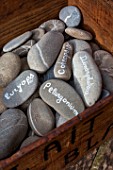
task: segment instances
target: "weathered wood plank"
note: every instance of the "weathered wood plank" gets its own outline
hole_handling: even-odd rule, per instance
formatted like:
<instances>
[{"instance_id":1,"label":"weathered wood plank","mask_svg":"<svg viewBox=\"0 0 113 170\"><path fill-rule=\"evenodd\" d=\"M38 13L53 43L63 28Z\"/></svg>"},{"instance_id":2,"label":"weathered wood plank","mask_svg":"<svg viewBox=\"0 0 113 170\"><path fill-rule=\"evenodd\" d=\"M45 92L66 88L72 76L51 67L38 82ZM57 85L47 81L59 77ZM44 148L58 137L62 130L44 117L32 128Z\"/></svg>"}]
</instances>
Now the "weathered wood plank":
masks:
<instances>
[{"instance_id":1,"label":"weathered wood plank","mask_svg":"<svg viewBox=\"0 0 113 170\"><path fill-rule=\"evenodd\" d=\"M36 28L44 21L49 20L47 19L52 19L57 17L59 11L62 7L67 5L67 1L65 0L64 1L58 0L52 1L48 0L44 1L38 0L23 0L25 1L19 0L1 0L0 11L0 48L7 42L13 38L25 32L34 28Z\"/></svg>"}]
</instances>

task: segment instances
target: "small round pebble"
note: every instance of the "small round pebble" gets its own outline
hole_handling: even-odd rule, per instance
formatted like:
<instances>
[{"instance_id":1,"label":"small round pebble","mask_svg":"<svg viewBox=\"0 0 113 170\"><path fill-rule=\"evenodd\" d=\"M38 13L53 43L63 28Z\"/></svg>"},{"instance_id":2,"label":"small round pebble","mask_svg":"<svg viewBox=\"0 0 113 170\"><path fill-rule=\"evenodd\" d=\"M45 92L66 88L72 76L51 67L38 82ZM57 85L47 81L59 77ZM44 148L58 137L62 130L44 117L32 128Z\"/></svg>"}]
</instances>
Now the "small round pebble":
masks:
<instances>
[{"instance_id":1,"label":"small round pebble","mask_svg":"<svg viewBox=\"0 0 113 170\"><path fill-rule=\"evenodd\" d=\"M82 100L78 94L69 84L62 80L55 79L51 79L45 82L41 85L39 90L39 94L44 101L45 102L50 106L57 112L62 115L62 116L68 120L76 116L83 111L84 111L85 108Z\"/></svg>"},{"instance_id":2,"label":"small round pebble","mask_svg":"<svg viewBox=\"0 0 113 170\"><path fill-rule=\"evenodd\" d=\"M32 29L33 36L32 34L32 39L33 39L37 42L42 38L45 33L45 30L42 28L37 28L33 30Z\"/></svg>"},{"instance_id":3,"label":"small round pebble","mask_svg":"<svg viewBox=\"0 0 113 170\"><path fill-rule=\"evenodd\" d=\"M81 18L81 13L79 9L77 8L79 7L73 6L67 6L63 8L62 8L59 13L59 18L69 27L76 27L80 24Z\"/></svg>"},{"instance_id":4,"label":"small round pebble","mask_svg":"<svg viewBox=\"0 0 113 170\"><path fill-rule=\"evenodd\" d=\"M83 40L92 40L93 37L91 33L87 31L81 29L75 28L71 28L69 27L65 29L65 32L72 37Z\"/></svg>"},{"instance_id":5,"label":"small round pebble","mask_svg":"<svg viewBox=\"0 0 113 170\"><path fill-rule=\"evenodd\" d=\"M9 108L13 108L18 106L22 104L34 93L38 86L38 78L37 74L34 71L30 70L26 70L28 71L24 71L14 80L4 89L3 98L3 103Z\"/></svg>"},{"instance_id":6,"label":"small round pebble","mask_svg":"<svg viewBox=\"0 0 113 170\"><path fill-rule=\"evenodd\" d=\"M21 110L17 109L9 109L7 110L1 114L0 119L0 159L3 159L9 156L14 153L14 152L19 146L25 137L28 129L27 117L26 116Z\"/></svg>"},{"instance_id":7,"label":"small round pebble","mask_svg":"<svg viewBox=\"0 0 113 170\"><path fill-rule=\"evenodd\" d=\"M51 110L48 105L41 100L42 99L37 98L33 100L29 106L27 111L28 119L30 126L35 133L40 136L43 136L44 135L53 129L55 124L55 118Z\"/></svg>"},{"instance_id":8,"label":"small round pebble","mask_svg":"<svg viewBox=\"0 0 113 170\"><path fill-rule=\"evenodd\" d=\"M20 149L26 146L27 146L32 143L40 139L40 137L36 136L31 136L27 138L22 142L22 143L20 147Z\"/></svg>"},{"instance_id":9,"label":"small round pebble","mask_svg":"<svg viewBox=\"0 0 113 170\"><path fill-rule=\"evenodd\" d=\"M63 33L65 29L65 25L64 22L60 21L62 20L54 19L50 19L52 20L49 20L43 23L39 26L39 28L43 28L46 32L51 31L58 31L62 33Z\"/></svg>"},{"instance_id":10,"label":"small round pebble","mask_svg":"<svg viewBox=\"0 0 113 170\"><path fill-rule=\"evenodd\" d=\"M50 31L48 32L42 37L40 41L39 41L32 47L28 53L27 58L28 64L30 68L31 69L37 71L39 73L43 73L47 71L52 65L57 57L59 53L61 48L64 41L64 37L63 37L62 33L55 31Z\"/></svg>"},{"instance_id":11,"label":"small round pebble","mask_svg":"<svg viewBox=\"0 0 113 170\"><path fill-rule=\"evenodd\" d=\"M21 61L19 56L11 52L10 52L3 54L0 58L0 87L4 87L8 85L19 73L21 69Z\"/></svg>"},{"instance_id":12,"label":"small round pebble","mask_svg":"<svg viewBox=\"0 0 113 170\"><path fill-rule=\"evenodd\" d=\"M19 36L15 38L10 41L3 47L3 51L6 52L12 51L14 49L18 47L24 43L31 37L32 33L31 31L28 31Z\"/></svg>"}]
</instances>

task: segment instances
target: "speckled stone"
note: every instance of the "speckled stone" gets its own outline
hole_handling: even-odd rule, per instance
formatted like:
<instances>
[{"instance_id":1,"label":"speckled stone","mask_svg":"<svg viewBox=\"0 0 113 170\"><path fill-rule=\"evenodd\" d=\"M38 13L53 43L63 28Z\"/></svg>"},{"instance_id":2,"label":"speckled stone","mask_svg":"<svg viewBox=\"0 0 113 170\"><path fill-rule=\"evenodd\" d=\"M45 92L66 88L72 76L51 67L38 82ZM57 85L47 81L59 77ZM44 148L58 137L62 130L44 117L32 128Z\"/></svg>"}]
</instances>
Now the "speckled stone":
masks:
<instances>
[{"instance_id":1,"label":"speckled stone","mask_svg":"<svg viewBox=\"0 0 113 170\"><path fill-rule=\"evenodd\" d=\"M81 18L81 13L79 9L77 8L79 7L73 6L67 6L63 8L62 8L59 13L59 18L69 27L76 27L80 24Z\"/></svg>"},{"instance_id":2,"label":"speckled stone","mask_svg":"<svg viewBox=\"0 0 113 170\"><path fill-rule=\"evenodd\" d=\"M29 145L30 144L31 144L36 141L40 139L40 137L36 136L31 136L27 138L26 138L22 143L20 147L20 149Z\"/></svg>"},{"instance_id":3,"label":"speckled stone","mask_svg":"<svg viewBox=\"0 0 113 170\"><path fill-rule=\"evenodd\" d=\"M42 84L39 90L39 93L42 99L49 105L57 112L62 115L62 116L68 120L76 116L84 110L84 105L81 98L80 97L74 89L67 83L61 80L56 79L52 79L47 81Z\"/></svg>"},{"instance_id":4,"label":"speckled stone","mask_svg":"<svg viewBox=\"0 0 113 170\"><path fill-rule=\"evenodd\" d=\"M92 49L89 43L84 40L73 39L68 41L73 47L74 53L76 53L80 51L86 51L90 53L91 55L92 53Z\"/></svg>"},{"instance_id":5,"label":"speckled stone","mask_svg":"<svg viewBox=\"0 0 113 170\"><path fill-rule=\"evenodd\" d=\"M7 52L9 53L6 53L0 57L0 87L4 87L8 85L19 73L21 69L21 62L20 57L15 54L11 52Z\"/></svg>"},{"instance_id":6,"label":"speckled stone","mask_svg":"<svg viewBox=\"0 0 113 170\"><path fill-rule=\"evenodd\" d=\"M22 72L19 76L8 85L5 89L3 95L3 103L9 108L13 108L18 106L25 102L35 91L37 89L38 83L38 78L37 74L33 71L32 70L29 70Z\"/></svg>"},{"instance_id":7,"label":"speckled stone","mask_svg":"<svg viewBox=\"0 0 113 170\"><path fill-rule=\"evenodd\" d=\"M33 39L37 42L38 41L42 38L45 33L45 30L41 28L37 28L33 30L32 29L33 36L32 34L32 39Z\"/></svg>"},{"instance_id":8,"label":"speckled stone","mask_svg":"<svg viewBox=\"0 0 113 170\"><path fill-rule=\"evenodd\" d=\"M0 119L0 150L0 159L3 159L11 155L19 146L25 137L28 129L27 117L25 115L21 110L17 109L9 109L7 110L1 114Z\"/></svg>"},{"instance_id":9,"label":"speckled stone","mask_svg":"<svg viewBox=\"0 0 113 170\"><path fill-rule=\"evenodd\" d=\"M24 43L31 37L32 33L31 31L28 31L19 36L15 38L10 41L3 47L3 51L6 52L12 51L14 49L18 47Z\"/></svg>"},{"instance_id":10,"label":"speckled stone","mask_svg":"<svg viewBox=\"0 0 113 170\"><path fill-rule=\"evenodd\" d=\"M65 29L65 32L72 37L83 40L92 40L93 37L91 33L87 31L77 28L71 28L69 27Z\"/></svg>"},{"instance_id":11,"label":"speckled stone","mask_svg":"<svg viewBox=\"0 0 113 170\"><path fill-rule=\"evenodd\" d=\"M95 51L93 55L94 59L100 70L102 76L103 82L103 88L104 88L110 92L112 93L113 91L113 84L112 86L113 82L113 57L109 52L102 50L97 50L99 51Z\"/></svg>"},{"instance_id":12,"label":"speckled stone","mask_svg":"<svg viewBox=\"0 0 113 170\"><path fill-rule=\"evenodd\" d=\"M55 31L51 31L49 32L48 32L42 37L40 41L33 46L28 53L27 59L29 67L30 67L30 69L37 71L39 73L43 73L45 72L51 67L58 55L64 41L64 37L63 37L62 33Z\"/></svg>"},{"instance_id":13,"label":"speckled stone","mask_svg":"<svg viewBox=\"0 0 113 170\"><path fill-rule=\"evenodd\" d=\"M37 98L33 100L29 106L27 111L28 119L30 126L35 133L40 136L43 136L44 135L53 129L55 124L55 118L51 110L48 105L41 100L42 99Z\"/></svg>"},{"instance_id":14,"label":"speckled stone","mask_svg":"<svg viewBox=\"0 0 113 170\"><path fill-rule=\"evenodd\" d=\"M52 20L49 20L43 23L39 26L39 28L43 28L46 32L51 31L58 31L62 33L63 33L65 29L65 25L64 22L60 21L62 20L54 19L50 19Z\"/></svg>"},{"instance_id":15,"label":"speckled stone","mask_svg":"<svg viewBox=\"0 0 113 170\"><path fill-rule=\"evenodd\" d=\"M12 51L13 52L21 57L26 56L28 52L35 43L35 40L31 40L33 39L29 40L24 44Z\"/></svg>"},{"instance_id":16,"label":"speckled stone","mask_svg":"<svg viewBox=\"0 0 113 170\"><path fill-rule=\"evenodd\" d=\"M4 88L0 88L0 115L2 113L7 109L2 100L2 99Z\"/></svg>"},{"instance_id":17,"label":"speckled stone","mask_svg":"<svg viewBox=\"0 0 113 170\"><path fill-rule=\"evenodd\" d=\"M56 121L56 127L58 127L65 123L66 121L67 123L67 119L66 119L60 115L61 114L56 113L56 118L57 116Z\"/></svg>"},{"instance_id":18,"label":"speckled stone","mask_svg":"<svg viewBox=\"0 0 113 170\"><path fill-rule=\"evenodd\" d=\"M69 42L65 42L63 45L63 46L59 55L55 64L54 69L54 74L55 78L58 78L64 80L69 80L71 76L72 70L71 65L73 53L73 49L72 45L69 44Z\"/></svg>"},{"instance_id":19,"label":"speckled stone","mask_svg":"<svg viewBox=\"0 0 113 170\"><path fill-rule=\"evenodd\" d=\"M95 104L95 103L99 98L101 93L102 87L102 80L101 75L97 66L94 61L92 57L88 52L84 51L79 51L81 52L78 52L74 55L72 63L73 71L73 75L74 79L75 87L78 93L79 93L87 107L89 107Z\"/></svg>"}]
</instances>

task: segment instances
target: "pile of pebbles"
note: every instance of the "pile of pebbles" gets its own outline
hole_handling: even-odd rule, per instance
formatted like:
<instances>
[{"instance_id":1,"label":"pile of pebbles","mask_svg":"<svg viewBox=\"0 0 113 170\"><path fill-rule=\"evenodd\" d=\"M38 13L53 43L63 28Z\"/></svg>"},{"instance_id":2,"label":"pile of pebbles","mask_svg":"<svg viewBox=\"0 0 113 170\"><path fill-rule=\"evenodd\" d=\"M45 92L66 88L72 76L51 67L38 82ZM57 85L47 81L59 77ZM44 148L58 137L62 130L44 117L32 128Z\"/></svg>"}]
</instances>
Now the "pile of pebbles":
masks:
<instances>
[{"instance_id":1,"label":"pile of pebbles","mask_svg":"<svg viewBox=\"0 0 113 170\"><path fill-rule=\"evenodd\" d=\"M0 136L0 159L3 159L9 156L21 148L39 139L56 127L58 127L75 116L77 116L88 107L93 106L97 101L110 95L113 91L113 58L111 54L103 50L93 41L93 37L91 33L78 27L80 24L82 15L79 9L74 6L68 6L61 9L59 13L59 19L52 19L43 23L35 29L24 33L5 44L1 53L0 62Z\"/></svg>"}]
</instances>

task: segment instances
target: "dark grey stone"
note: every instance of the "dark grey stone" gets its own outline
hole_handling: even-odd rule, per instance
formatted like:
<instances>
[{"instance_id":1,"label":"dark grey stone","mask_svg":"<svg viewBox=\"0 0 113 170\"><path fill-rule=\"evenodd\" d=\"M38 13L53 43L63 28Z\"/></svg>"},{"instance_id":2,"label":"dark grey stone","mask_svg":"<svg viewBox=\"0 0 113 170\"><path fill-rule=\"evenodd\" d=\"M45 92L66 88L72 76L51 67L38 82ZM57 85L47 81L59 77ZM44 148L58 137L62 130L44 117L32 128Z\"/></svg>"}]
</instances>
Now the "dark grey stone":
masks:
<instances>
[{"instance_id":1,"label":"dark grey stone","mask_svg":"<svg viewBox=\"0 0 113 170\"><path fill-rule=\"evenodd\" d=\"M8 85L5 89L3 95L3 101L5 105L9 108L13 108L18 106L25 102L35 91L38 85L38 78L37 74L33 71L32 70L29 70L22 72L19 76Z\"/></svg>"},{"instance_id":2,"label":"dark grey stone","mask_svg":"<svg viewBox=\"0 0 113 170\"><path fill-rule=\"evenodd\" d=\"M2 113L2 115L0 117L0 159L3 159L9 156L14 153L14 152L19 146L25 137L28 129L27 117L25 115L21 110L17 109L9 109Z\"/></svg>"}]
</instances>

